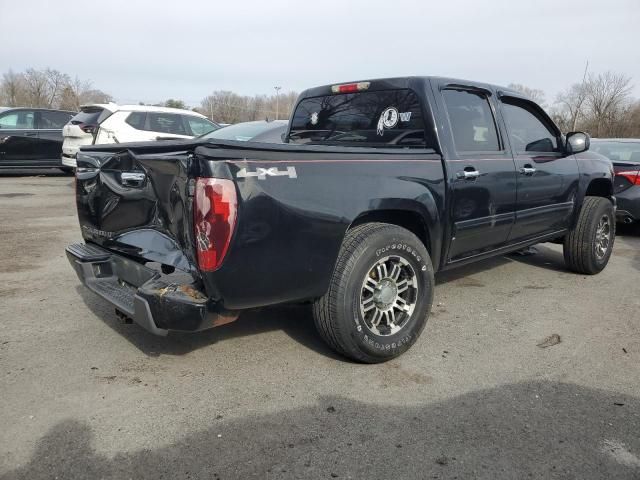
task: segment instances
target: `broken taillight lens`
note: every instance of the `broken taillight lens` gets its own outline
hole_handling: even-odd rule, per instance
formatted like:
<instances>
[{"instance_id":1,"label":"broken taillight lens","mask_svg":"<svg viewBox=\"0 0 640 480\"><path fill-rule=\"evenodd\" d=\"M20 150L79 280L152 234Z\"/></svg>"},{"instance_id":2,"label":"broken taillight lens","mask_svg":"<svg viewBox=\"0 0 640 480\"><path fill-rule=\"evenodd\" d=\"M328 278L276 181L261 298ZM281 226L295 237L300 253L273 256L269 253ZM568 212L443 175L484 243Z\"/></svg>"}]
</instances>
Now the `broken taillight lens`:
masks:
<instances>
[{"instance_id":1,"label":"broken taillight lens","mask_svg":"<svg viewBox=\"0 0 640 480\"><path fill-rule=\"evenodd\" d=\"M210 178L197 178L195 187L194 218L195 241L199 268L204 271L212 271L219 268L227 252L235 225L237 212L237 197L234 183L230 180Z\"/></svg>"}]
</instances>

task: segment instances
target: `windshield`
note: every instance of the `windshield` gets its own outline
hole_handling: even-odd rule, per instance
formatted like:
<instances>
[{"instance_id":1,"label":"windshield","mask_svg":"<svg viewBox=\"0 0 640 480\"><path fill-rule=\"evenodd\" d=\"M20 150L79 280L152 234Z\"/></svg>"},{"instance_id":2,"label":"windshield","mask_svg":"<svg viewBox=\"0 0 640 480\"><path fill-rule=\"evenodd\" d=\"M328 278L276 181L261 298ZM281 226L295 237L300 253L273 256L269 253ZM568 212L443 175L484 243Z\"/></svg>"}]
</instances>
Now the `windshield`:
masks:
<instances>
[{"instance_id":1,"label":"windshield","mask_svg":"<svg viewBox=\"0 0 640 480\"><path fill-rule=\"evenodd\" d=\"M623 161L640 162L640 142L595 141L592 141L590 149L608 158L612 161Z\"/></svg>"},{"instance_id":2,"label":"windshield","mask_svg":"<svg viewBox=\"0 0 640 480\"><path fill-rule=\"evenodd\" d=\"M287 122L274 121L268 122L250 122L242 123L226 126L202 136L201 138L207 139L233 140L238 141L249 141L255 137L266 132L276 128L282 128Z\"/></svg>"}]
</instances>

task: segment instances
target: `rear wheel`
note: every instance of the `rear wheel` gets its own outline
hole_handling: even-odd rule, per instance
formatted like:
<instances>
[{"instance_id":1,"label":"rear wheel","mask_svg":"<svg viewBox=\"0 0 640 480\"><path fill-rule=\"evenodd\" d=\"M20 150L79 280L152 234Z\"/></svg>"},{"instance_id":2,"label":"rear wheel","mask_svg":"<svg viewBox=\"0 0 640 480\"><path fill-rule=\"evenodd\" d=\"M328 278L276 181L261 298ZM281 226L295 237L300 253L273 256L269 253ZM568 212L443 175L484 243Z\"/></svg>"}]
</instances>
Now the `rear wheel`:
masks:
<instances>
[{"instance_id":1,"label":"rear wheel","mask_svg":"<svg viewBox=\"0 0 640 480\"><path fill-rule=\"evenodd\" d=\"M431 260L423 243L412 233L398 226L380 223L370 223L355 227L348 232L341 248L328 292L314 303L314 317L319 333L334 350L354 360L369 363L383 362L398 356L408 349L416 340L425 326L432 301L434 280Z\"/></svg>"},{"instance_id":2,"label":"rear wheel","mask_svg":"<svg viewBox=\"0 0 640 480\"><path fill-rule=\"evenodd\" d=\"M575 227L566 236L564 242L564 254L565 262L568 268L578 273L589 274L596 274L603 270L607 264L611 255L615 238L615 217L612 203L607 198L587 196L584 201Z\"/></svg>"}]
</instances>

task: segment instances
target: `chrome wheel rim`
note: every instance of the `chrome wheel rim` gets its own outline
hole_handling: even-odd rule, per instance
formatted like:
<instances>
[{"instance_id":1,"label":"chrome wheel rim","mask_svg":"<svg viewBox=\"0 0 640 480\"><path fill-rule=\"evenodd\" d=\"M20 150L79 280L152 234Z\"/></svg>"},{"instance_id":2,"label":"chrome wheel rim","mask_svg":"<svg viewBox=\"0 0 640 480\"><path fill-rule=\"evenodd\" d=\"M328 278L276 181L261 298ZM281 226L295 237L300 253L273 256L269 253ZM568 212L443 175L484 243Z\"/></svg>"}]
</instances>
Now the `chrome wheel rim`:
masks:
<instances>
[{"instance_id":1,"label":"chrome wheel rim","mask_svg":"<svg viewBox=\"0 0 640 480\"><path fill-rule=\"evenodd\" d=\"M363 322L369 331L376 335L383 336L388 336L396 334L407 324L415 309L418 296L418 279L415 271L409 262L400 256L387 256L377 261L367 273L362 283L360 295L360 311Z\"/></svg>"},{"instance_id":2,"label":"chrome wheel rim","mask_svg":"<svg viewBox=\"0 0 640 480\"><path fill-rule=\"evenodd\" d=\"M600 219L596 229L595 248L596 257L601 260L605 257L609 248L611 241L611 235L612 231L611 227L611 223L608 216L606 215Z\"/></svg>"}]
</instances>

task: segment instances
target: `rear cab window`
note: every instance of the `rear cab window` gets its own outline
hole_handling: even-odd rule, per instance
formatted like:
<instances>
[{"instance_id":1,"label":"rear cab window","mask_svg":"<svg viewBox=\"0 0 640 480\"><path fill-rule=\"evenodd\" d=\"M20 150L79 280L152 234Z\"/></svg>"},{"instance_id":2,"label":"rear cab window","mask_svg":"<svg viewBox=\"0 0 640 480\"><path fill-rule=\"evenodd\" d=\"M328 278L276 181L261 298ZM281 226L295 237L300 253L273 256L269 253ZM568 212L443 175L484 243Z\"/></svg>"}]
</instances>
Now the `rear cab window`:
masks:
<instances>
[{"instance_id":1,"label":"rear cab window","mask_svg":"<svg viewBox=\"0 0 640 480\"><path fill-rule=\"evenodd\" d=\"M420 101L415 92L409 89L392 89L386 90L345 93L306 98L300 101L292 117L288 143L301 144L354 146L396 148L435 148L435 140L432 135L427 134Z\"/></svg>"}]
</instances>

